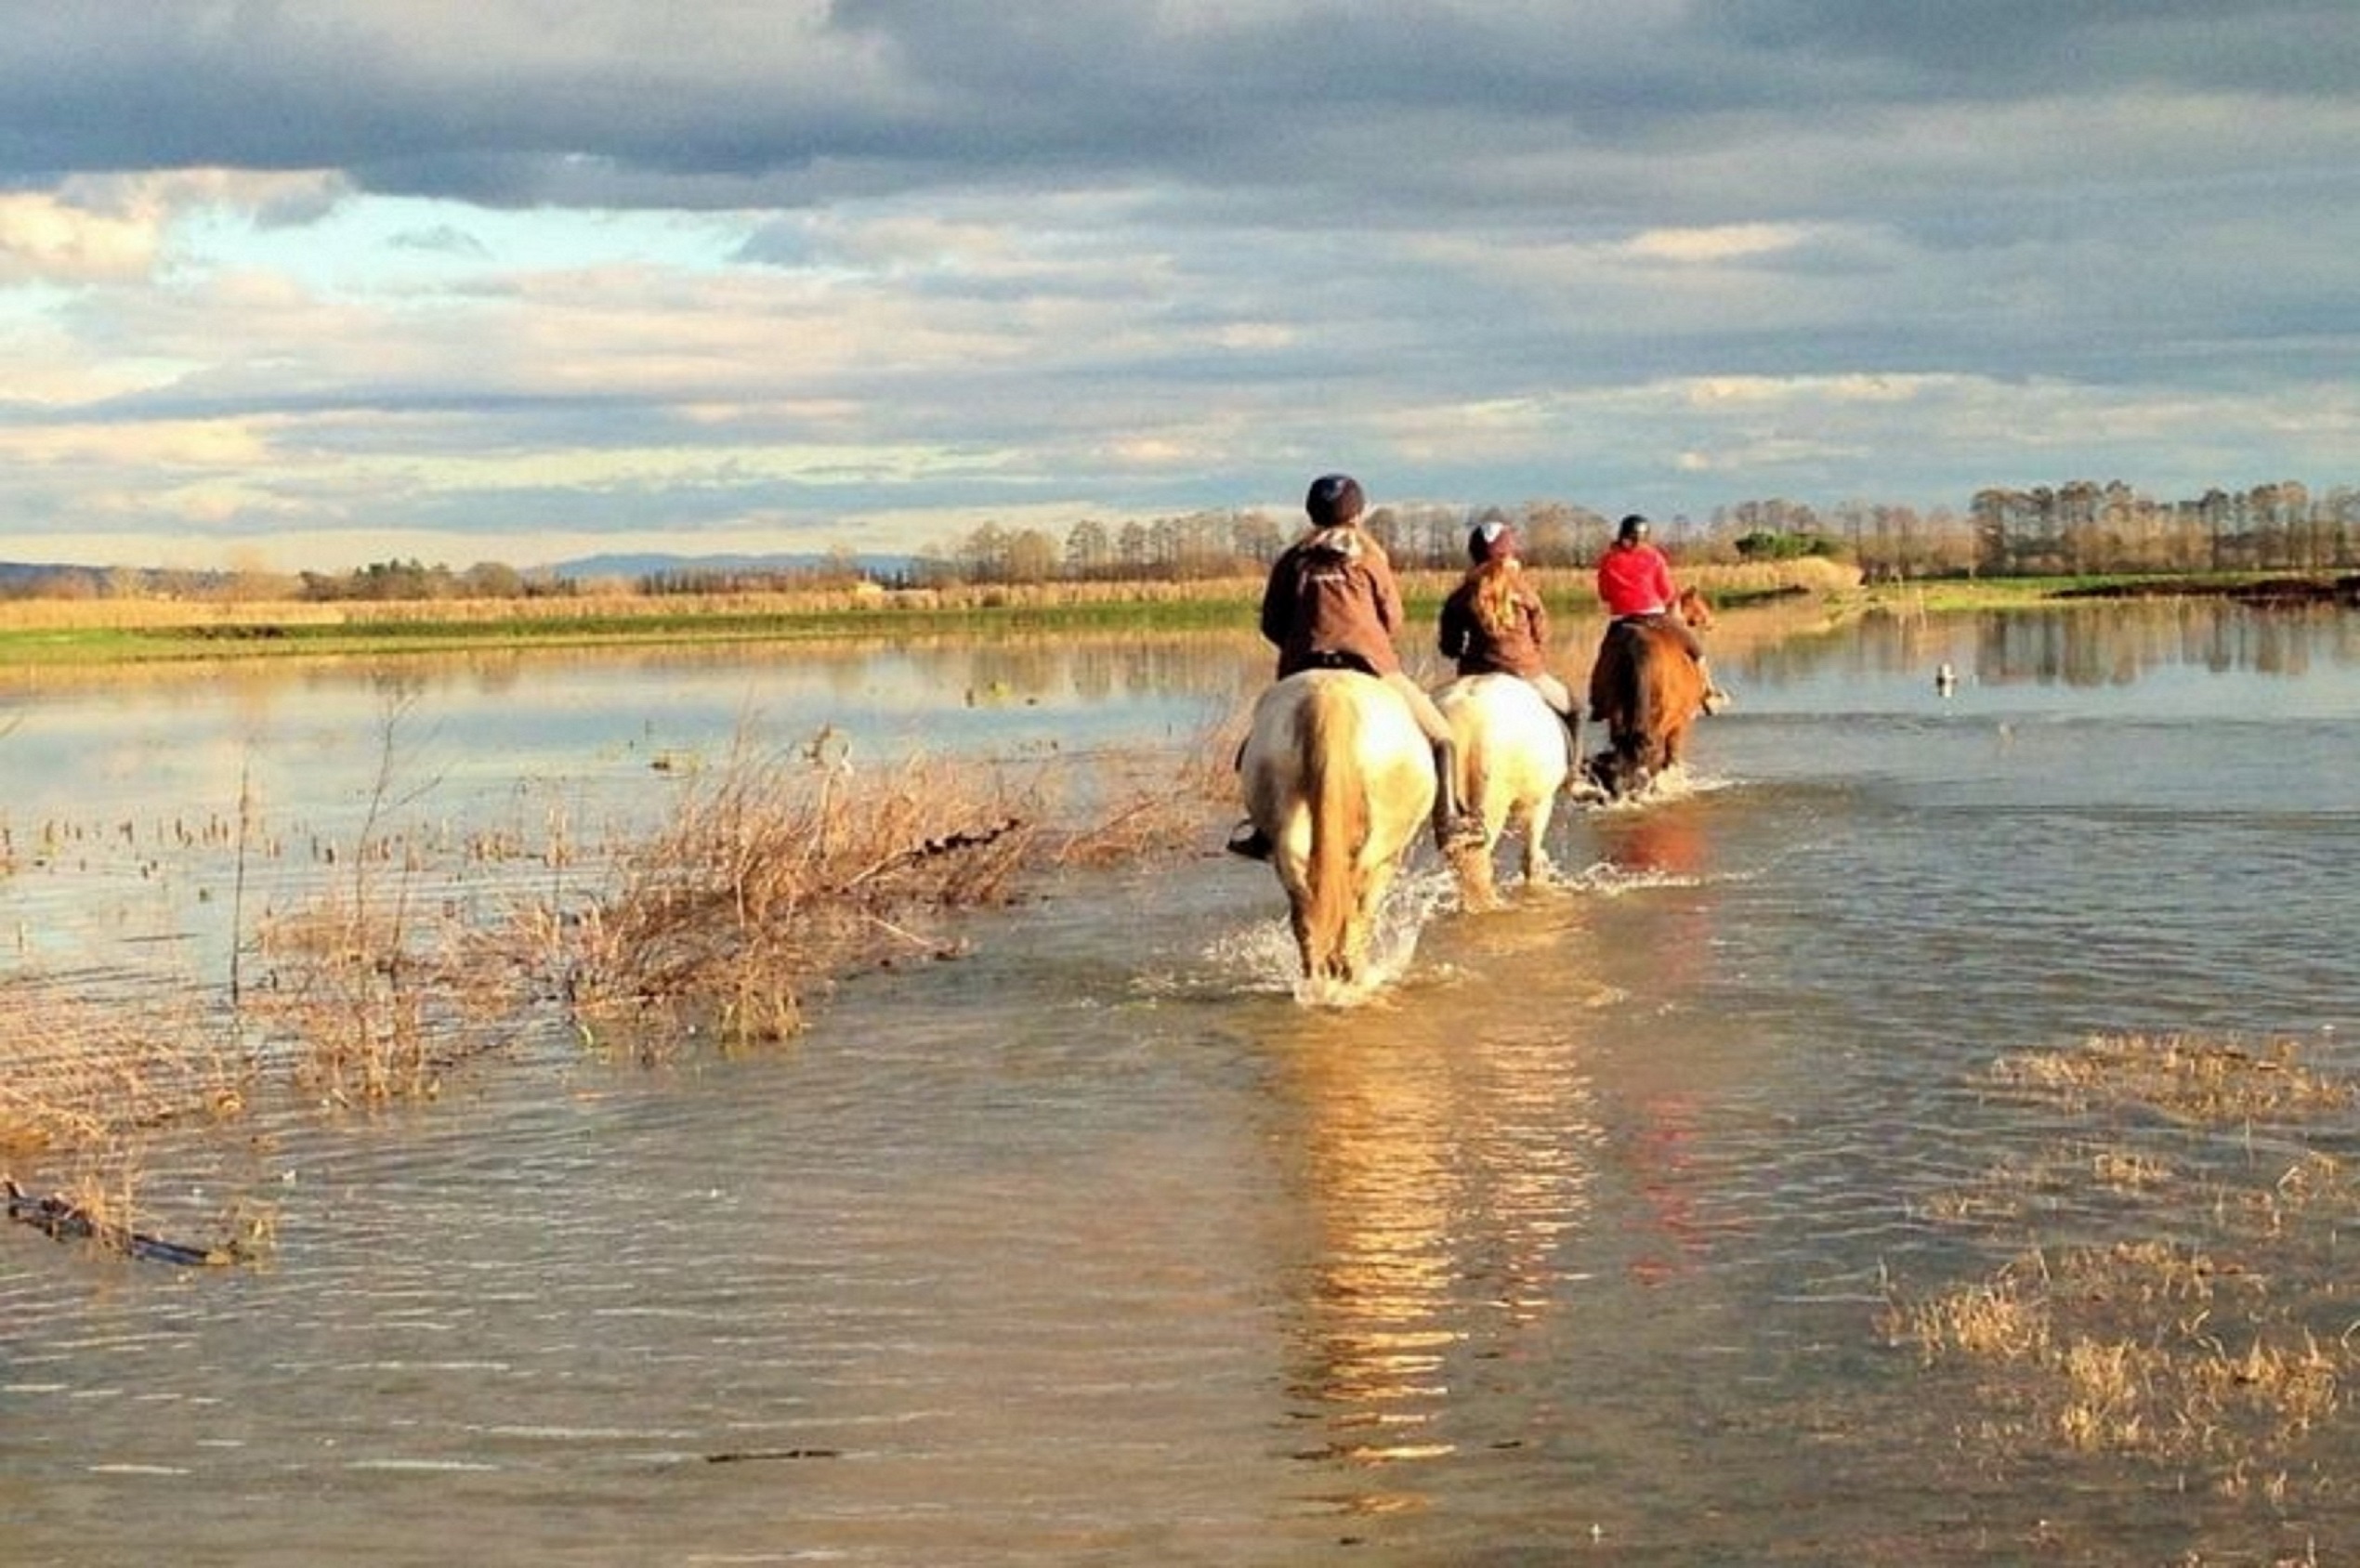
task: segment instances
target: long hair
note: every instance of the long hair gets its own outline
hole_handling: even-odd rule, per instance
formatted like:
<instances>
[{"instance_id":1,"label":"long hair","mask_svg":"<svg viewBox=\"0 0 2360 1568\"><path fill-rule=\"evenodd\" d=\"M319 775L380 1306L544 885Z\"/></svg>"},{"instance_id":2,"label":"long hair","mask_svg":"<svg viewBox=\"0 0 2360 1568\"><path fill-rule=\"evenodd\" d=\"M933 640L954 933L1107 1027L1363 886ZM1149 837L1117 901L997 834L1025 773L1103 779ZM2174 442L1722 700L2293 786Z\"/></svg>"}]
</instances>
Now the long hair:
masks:
<instances>
[{"instance_id":1,"label":"long hair","mask_svg":"<svg viewBox=\"0 0 2360 1568\"><path fill-rule=\"evenodd\" d=\"M1485 561L1470 569L1469 579L1475 585L1471 607L1475 621L1487 633L1495 637L1506 636L1521 629L1525 616L1518 589L1522 585L1514 557L1502 556Z\"/></svg>"}]
</instances>

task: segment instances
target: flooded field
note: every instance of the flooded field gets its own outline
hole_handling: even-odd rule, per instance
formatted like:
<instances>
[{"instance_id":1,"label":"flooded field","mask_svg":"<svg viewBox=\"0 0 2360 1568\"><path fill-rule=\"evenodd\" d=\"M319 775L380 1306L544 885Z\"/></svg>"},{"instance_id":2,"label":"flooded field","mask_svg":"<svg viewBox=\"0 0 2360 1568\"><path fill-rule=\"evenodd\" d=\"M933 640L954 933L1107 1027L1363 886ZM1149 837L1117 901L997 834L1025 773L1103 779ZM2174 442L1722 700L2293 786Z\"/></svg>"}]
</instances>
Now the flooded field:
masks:
<instances>
[{"instance_id":1,"label":"flooded field","mask_svg":"<svg viewBox=\"0 0 2360 1568\"><path fill-rule=\"evenodd\" d=\"M1740 705L1702 727L1686 787L1648 806L1564 813L1554 883L1475 916L1422 864L1394 907L1399 980L1364 1007L1305 1008L1269 871L1220 855L1217 808L1192 858L1070 873L964 925L961 958L857 973L784 1045L616 1060L545 1016L465 1065L433 1100L357 1111L287 1104L141 1149L144 1195L167 1220L256 1205L272 1234L259 1262L174 1269L0 1226L0 1550L9 1564L426 1562L1529 1563L2328 1563L2360 1553L2348 1235L2354 1226L2353 866L2360 834L2360 634L2335 614L2169 605L1860 626L1717 658ZM846 746L856 768L926 748L1076 769L1118 748L1202 749L1267 672L1248 639L672 656L637 653L49 679L0 693L15 976L103 995L221 988L237 936L229 882L244 860L246 909L299 899L370 818L442 851L486 834L517 846L443 888L483 898L560 840L589 847L660 820L683 779L743 737Z\"/></svg>"}]
</instances>

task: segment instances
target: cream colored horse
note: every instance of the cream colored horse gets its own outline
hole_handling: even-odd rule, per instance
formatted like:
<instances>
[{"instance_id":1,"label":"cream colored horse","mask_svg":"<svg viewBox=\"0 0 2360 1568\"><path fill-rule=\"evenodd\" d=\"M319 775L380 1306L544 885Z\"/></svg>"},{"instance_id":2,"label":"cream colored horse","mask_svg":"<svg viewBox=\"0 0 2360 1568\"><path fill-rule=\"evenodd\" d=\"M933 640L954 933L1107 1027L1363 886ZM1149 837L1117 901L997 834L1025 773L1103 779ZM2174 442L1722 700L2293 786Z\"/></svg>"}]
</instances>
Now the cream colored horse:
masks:
<instances>
[{"instance_id":1,"label":"cream colored horse","mask_svg":"<svg viewBox=\"0 0 2360 1568\"><path fill-rule=\"evenodd\" d=\"M1353 671L1321 669L1299 673L1273 684L1257 700L1239 765L1246 812L1274 846L1273 864L1289 901L1291 925L1306 979L1355 984L1365 978L1375 919L1401 863L1431 817L1436 790L1432 748L1401 697L1375 677Z\"/></svg>"},{"instance_id":2,"label":"cream colored horse","mask_svg":"<svg viewBox=\"0 0 2360 1568\"><path fill-rule=\"evenodd\" d=\"M1462 799L1480 816L1484 829L1483 843L1450 857L1463 908L1483 909L1498 903L1493 864L1496 846L1511 828L1523 833L1522 877L1528 886L1544 881L1550 869L1544 843L1557 795L1572 766L1565 725L1533 686L1514 674L1487 673L1455 678L1436 692L1436 700L1453 730Z\"/></svg>"}]
</instances>

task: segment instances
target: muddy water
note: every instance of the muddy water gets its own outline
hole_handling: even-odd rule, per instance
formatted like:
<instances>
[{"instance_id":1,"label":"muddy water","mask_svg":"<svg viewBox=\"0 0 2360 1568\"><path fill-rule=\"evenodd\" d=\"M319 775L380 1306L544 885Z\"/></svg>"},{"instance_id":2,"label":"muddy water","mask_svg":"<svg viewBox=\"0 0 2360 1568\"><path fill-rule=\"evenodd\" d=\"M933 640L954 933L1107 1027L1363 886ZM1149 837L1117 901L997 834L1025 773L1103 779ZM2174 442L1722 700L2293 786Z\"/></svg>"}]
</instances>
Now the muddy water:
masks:
<instances>
[{"instance_id":1,"label":"muddy water","mask_svg":"<svg viewBox=\"0 0 2360 1568\"><path fill-rule=\"evenodd\" d=\"M1492 915L1461 916L1432 875L1413 876L1393 921L1397 983L1351 1010L1299 1006L1268 872L1211 855L1174 872L1081 878L976 929L971 958L853 982L792 1049L643 1070L586 1059L561 1039L521 1040L436 1104L366 1120L289 1119L239 1146L152 1150L149 1180L190 1205L218 1191L264 1191L279 1208L278 1255L265 1269L183 1273L79 1254L16 1226L0 1235L0 1561L25 1562L1664 1563L2269 1561L2360 1550L2348 1415L2282 1457L2279 1499L2222 1489L2203 1468L1984 1438L2012 1414L1971 1376L1922 1366L1876 1327L1888 1290L1974 1277L2025 1239L1937 1222L1935 1199L2053 1144L2073 1118L1988 1092L1991 1060L2128 1029L2284 1035L2340 1067L2360 1002L2347 871L2360 847L2360 650L2341 620L2179 608L1868 627L1724 660L1742 705L1704 730L1690 789L1645 809L1577 814L1555 835L1560 881ZM975 679L971 664L672 669L642 687L606 661L515 670L492 703L426 679L411 710L452 742L439 791L510 810L524 774L591 814L643 810L652 749L718 746L758 690L780 736L843 723L905 681L950 700L891 727L1016 750L1200 730L1259 676L1252 648L1164 649L1134 685L1073 676L1106 661L1041 654L1025 675ZM71 703L81 744L114 755L214 758L196 800L267 754L284 817L344 820L364 777L381 693L325 682L302 697L252 694L207 752L196 697L141 706L111 736L90 693ZM0 883L45 956L73 879L63 867ZM2062 1192L2039 1222L2051 1233L2103 1235L2109 1206ZM117 896L157 900L161 928L196 930L195 904L125 874ZM1 762L44 733L52 708L33 695Z\"/></svg>"}]
</instances>

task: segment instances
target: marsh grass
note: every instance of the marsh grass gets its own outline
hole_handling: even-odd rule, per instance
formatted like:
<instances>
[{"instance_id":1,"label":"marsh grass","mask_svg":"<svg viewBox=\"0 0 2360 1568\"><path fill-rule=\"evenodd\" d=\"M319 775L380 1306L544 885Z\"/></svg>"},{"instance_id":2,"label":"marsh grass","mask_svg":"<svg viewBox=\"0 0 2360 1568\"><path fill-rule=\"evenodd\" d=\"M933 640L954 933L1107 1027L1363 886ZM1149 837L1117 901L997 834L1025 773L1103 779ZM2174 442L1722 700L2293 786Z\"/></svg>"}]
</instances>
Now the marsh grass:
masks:
<instances>
[{"instance_id":1,"label":"marsh grass","mask_svg":"<svg viewBox=\"0 0 2360 1568\"><path fill-rule=\"evenodd\" d=\"M0 1034L12 1042L8 1070L0 1076L0 1175L14 1183L17 1169L53 1169L56 1198L86 1222L90 1238L105 1246L126 1246L139 1227L137 1197L144 1179L147 1140L165 1129L232 1122L243 1117L257 1077L251 1055L231 1046L184 1000L128 1006L119 1000L93 1000L37 977L18 977L0 985Z\"/></svg>"},{"instance_id":2,"label":"marsh grass","mask_svg":"<svg viewBox=\"0 0 2360 1568\"><path fill-rule=\"evenodd\" d=\"M2092 1037L2076 1052L2012 1054L1998 1061L1991 1073L1995 1085L2024 1091L2078 1110L2102 1104L2135 1104L2183 1122L2219 1126L2309 1115L2346 1107L2353 1102L2353 1084L2305 1067L2293 1042L2276 1041L2257 1049L2236 1041L2211 1040L2174 1034Z\"/></svg>"},{"instance_id":3,"label":"marsh grass","mask_svg":"<svg viewBox=\"0 0 2360 1568\"><path fill-rule=\"evenodd\" d=\"M2349 1079L2307 1065L2293 1044L2134 1035L2093 1038L2076 1051L2008 1056L1991 1069L1992 1090L2106 1126L1921 1205L1922 1216L1950 1225L2034 1232L2034 1242L1987 1276L1915 1297L1890 1287L1879 1325L1893 1345L1914 1348L1926 1368L1966 1368L1996 1415L1961 1430L1963 1441L2015 1453L2133 1457L2233 1496L2264 1496L2280 1505L2305 1490L2337 1487L2321 1444L2350 1442L2350 1383L2360 1368L2360 1352L2335 1293L2336 1238L2360 1217L2360 1194L2342 1161L2307 1138L2314 1123L2336 1130L2353 1095ZM2078 1239L2039 1241L2042 1225L2067 1228ZM2087 1240L2108 1227L2131 1235Z\"/></svg>"},{"instance_id":4,"label":"marsh grass","mask_svg":"<svg viewBox=\"0 0 2360 1568\"><path fill-rule=\"evenodd\" d=\"M780 1041L805 1028L817 1003L848 973L955 959L966 951L973 912L1021 900L1046 877L1205 853L1213 802L1233 791L1223 736L1180 749L993 764L918 757L890 767L847 766L842 746L824 736L767 753L744 738L717 764L683 766L670 813L647 833L584 840L568 821L552 819L544 844L409 830L397 818L422 795L387 765L359 834L315 849L308 886L260 917L234 972L226 1013L196 988L139 987L170 1001L129 1007L22 978L0 985L0 1026L20 1046L0 1083L0 1160L85 1209L101 1235L128 1236L148 1133L197 1121L357 1109L438 1098L454 1073L529 1035L551 1039L564 1023L591 1046L648 1060ZM221 1219L242 1258L264 1244L273 1215L241 1198ZM256 828L223 833L241 861Z\"/></svg>"},{"instance_id":5,"label":"marsh grass","mask_svg":"<svg viewBox=\"0 0 2360 1568\"><path fill-rule=\"evenodd\" d=\"M672 817L647 843L623 856L612 892L574 911L533 909L525 925L533 946L552 950L561 965L564 994L587 1032L600 1023L652 1015L738 1043L780 1039L802 1028L808 994L845 966L945 954L953 949L929 917L1003 900L1039 831L1037 804L999 779L919 757L873 777L828 763L741 752L689 781Z\"/></svg>"},{"instance_id":6,"label":"marsh grass","mask_svg":"<svg viewBox=\"0 0 2360 1568\"><path fill-rule=\"evenodd\" d=\"M242 1114L255 1077L255 1065L243 1052L225 1044L191 1004L179 999L145 1006L93 999L33 975L0 983L0 1036L10 1040L9 1071L0 1075L0 1157L28 1157L51 1150L84 1148L120 1141L128 1135L177 1123L230 1118Z\"/></svg>"}]
</instances>

